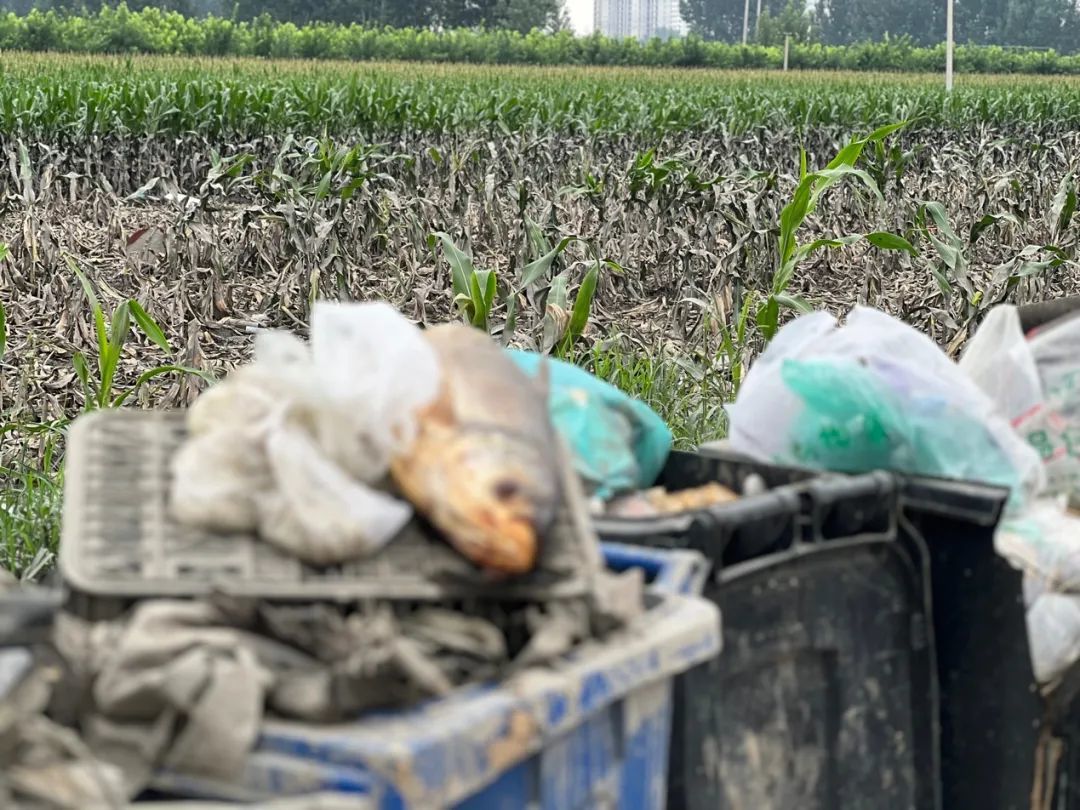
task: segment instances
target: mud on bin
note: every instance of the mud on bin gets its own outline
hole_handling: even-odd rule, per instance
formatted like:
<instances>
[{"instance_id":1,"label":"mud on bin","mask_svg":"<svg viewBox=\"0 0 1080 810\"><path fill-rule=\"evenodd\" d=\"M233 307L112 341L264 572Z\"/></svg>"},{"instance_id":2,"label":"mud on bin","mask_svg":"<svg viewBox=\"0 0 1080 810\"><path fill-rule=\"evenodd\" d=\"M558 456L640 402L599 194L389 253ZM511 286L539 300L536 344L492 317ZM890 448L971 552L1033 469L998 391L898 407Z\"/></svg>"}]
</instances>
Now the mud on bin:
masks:
<instances>
[{"instance_id":1,"label":"mud on bin","mask_svg":"<svg viewBox=\"0 0 1080 810\"><path fill-rule=\"evenodd\" d=\"M604 523L598 528L605 539L699 549L718 565L704 591L724 613L724 654L678 679L672 751L685 762L670 779L671 807L812 808L1010 810L1030 807L1045 711L1037 691L1028 648L1021 575L994 551L993 536L1008 493L1000 489L967 483L889 475L839 476L758 464L718 449L696 454L675 454L666 472L666 485L678 489L712 480L737 488L748 475L759 474L772 489L711 513L668 526Z\"/></svg>"},{"instance_id":2,"label":"mud on bin","mask_svg":"<svg viewBox=\"0 0 1080 810\"><path fill-rule=\"evenodd\" d=\"M321 727L289 722L267 722L242 784L223 785L161 773L155 789L172 795L252 801L264 797L332 791L352 794L372 808L502 808L663 810L665 804L674 676L719 652L720 632L716 608L695 596L704 582L707 566L700 554L605 544L603 551L608 568L642 567L650 583L647 611L634 627L607 642L584 644L553 670L528 672L503 684L472 689L409 711L374 715L354 724Z\"/></svg>"}]
</instances>

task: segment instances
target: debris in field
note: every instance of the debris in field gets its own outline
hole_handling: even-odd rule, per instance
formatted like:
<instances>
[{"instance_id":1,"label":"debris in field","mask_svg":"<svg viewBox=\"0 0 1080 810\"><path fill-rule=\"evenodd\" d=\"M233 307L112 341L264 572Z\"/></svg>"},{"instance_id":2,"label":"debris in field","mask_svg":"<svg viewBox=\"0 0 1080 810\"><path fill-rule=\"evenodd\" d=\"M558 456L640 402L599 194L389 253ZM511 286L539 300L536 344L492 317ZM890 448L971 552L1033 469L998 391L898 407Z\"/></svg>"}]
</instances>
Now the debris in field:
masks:
<instances>
[{"instance_id":1,"label":"debris in field","mask_svg":"<svg viewBox=\"0 0 1080 810\"><path fill-rule=\"evenodd\" d=\"M120 768L98 758L71 728L66 727L47 715L58 691L66 691L61 663L38 644L34 646L5 646L20 639L27 614L17 602L0 606L0 617L9 619L0 630L0 806L47 810L80 810L87 807L122 807L129 795L125 775ZM38 630L39 616L30 619Z\"/></svg>"},{"instance_id":2,"label":"debris in field","mask_svg":"<svg viewBox=\"0 0 1080 810\"><path fill-rule=\"evenodd\" d=\"M271 332L258 335L255 362L200 396L189 413L190 438L175 456L171 509L179 522L219 532L257 532L261 538L314 565L329 565L371 555L403 529L413 513L407 504L372 487L387 475L391 457L412 441L416 429L414 412L434 398L440 375L436 358L416 328L386 304L319 304L314 309L311 349L291 336Z\"/></svg>"},{"instance_id":3,"label":"debris in field","mask_svg":"<svg viewBox=\"0 0 1080 810\"><path fill-rule=\"evenodd\" d=\"M646 497L659 513L676 513L709 508L738 500L738 494L714 481L700 486L674 491L668 491L662 488L656 488L646 491Z\"/></svg>"},{"instance_id":4,"label":"debris in field","mask_svg":"<svg viewBox=\"0 0 1080 810\"><path fill-rule=\"evenodd\" d=\"M662 470L672 446L672 433L662 419L648 406L574 365L534 353L514 350L508 353L517 366L533 377L543 373L549 375L548 405L553 424L573 453L575 469L590 493L606 500L619 492L642 489L653 484Z\"/></svg>"},{"instance_id":5,"label":"debris in field","mask_svg":"<svg viewBox=\"0 0 1080 810\"><path fill-rule=\"evenodd\" d=\"M265 716L317 724L350 721L369 711L401 708L448 695L465 684L496 680L555 660L577 646L622 627L645 609L643 572L606 573L573 470L539 389L490 338L467 327L446 326L423 333L380 310L334 306L317 310L311 347L280 332L259 335L255 361L203 395L186 415L105 412L84 418L73 430L68 455L63 573L79 597L57 625L56 642L70 670L66 693L88 696L72 717L99 766L124 775L115 787L125 802L161 773L240 785ZM398 370L381 369L397 381L327 384L329 370L361 365L341 345L370 355L385 338L396 342ZM490 573L527 573L532 576L492 583ZM424 382L412 389L400 378L423 373ZM435 526L412 522L412 504ZM93 539L73 526L96 525ZM131 566L132 554L153 564Z\"/></svg>"},{"instance_id":6,"label":"debris in field","mask_svg":"<svg viewBox=\"0 0 1080 810\"><path fill-rule=\"evenodd\" d=\"M522 574L534 568L542 541L552 525L560 497L557 467L557 444L542 394L489 337L462 324L446 324L427 330L424 335L437 354L442 375L442 388L438 398L419 414L416 440L392 461L392 478L407 498L465 556L483 568L499 574Z\"/></svg>"}]
</instances>

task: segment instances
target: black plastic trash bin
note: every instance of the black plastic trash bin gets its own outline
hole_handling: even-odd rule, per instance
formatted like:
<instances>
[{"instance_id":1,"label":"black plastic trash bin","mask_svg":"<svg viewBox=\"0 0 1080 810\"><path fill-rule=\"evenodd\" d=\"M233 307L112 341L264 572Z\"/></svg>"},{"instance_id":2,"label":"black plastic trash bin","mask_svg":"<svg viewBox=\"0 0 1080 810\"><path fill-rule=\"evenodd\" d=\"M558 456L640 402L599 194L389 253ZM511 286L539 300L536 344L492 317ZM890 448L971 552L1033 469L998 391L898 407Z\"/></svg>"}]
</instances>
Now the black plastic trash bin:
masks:
<instances>
[{"instance_id":1,"label":"black plastic trash bin","mask_svg":"<svg viewBox=\"0 0 1080 810\"><path fill-rule=\"evenodd\" d=\"M750 521L775 512L753 497L729 507L667 527L601 520L600 534L631 542L690 545L706 553L716 567L707 593L723 608L726 652L682 678L675 745L684 762L673 762L670 807L723 807L922 808L1009 810L1031 807L1040 731L1045 715L1030 663L1020 573L994 552L993 537L1007 493L993 487L904 476L838 476L761 464L722 450L673 455L662 482L675 490L714 480L735 488L750 474L760 474L775 498L801 503L785 530L760 536ZM870 744L860 749L846 724L870 712L882 718L878 728L865 724ZM888 662L886 675L873 670L874 661ZM888 743L879 728L894 730ZM875 783L877 773L892 781Z\"/></svg>"},{"instance_id":2,"label":"black plastic trash bin","mask_svg":"<svg viewBox=\"0 0 1080 810\"><path fill-rule=\"evenodd\" d=\"M598 528L603 537L650 544L687 544L707 553L716 566L705 593L721 607L724 629L724 654L684 675L678 683L668 803L671 808L836 809L895 810L938 807L937 703L926 558L916 539L902 541L897 534L898 494L893 476L821 477L721 456L678 453L671 458L663 483L675 490L714 480L737 489L750 474L760 475L771 491L716 509L670 521L599 521Z\"/></svg>"},{"instance_id":3,"label":"black plastic trash bin","mask_svg":"<svg viewBox=\"0 0 1080 810\"><path fill-rule=\"evenodd\" d=\"M1004 490L980 485L921 478L900 478L900 532L923 542L928 548L932 578L932 599L941 705L941 780L944 810L975 808L982 810L1035 810L1040 806L1032 803L1040 734L1045 712L1033 671L1028 640L1021 573L995 552L993 536L1008 494Z\"/></svg>"}]
</instances>

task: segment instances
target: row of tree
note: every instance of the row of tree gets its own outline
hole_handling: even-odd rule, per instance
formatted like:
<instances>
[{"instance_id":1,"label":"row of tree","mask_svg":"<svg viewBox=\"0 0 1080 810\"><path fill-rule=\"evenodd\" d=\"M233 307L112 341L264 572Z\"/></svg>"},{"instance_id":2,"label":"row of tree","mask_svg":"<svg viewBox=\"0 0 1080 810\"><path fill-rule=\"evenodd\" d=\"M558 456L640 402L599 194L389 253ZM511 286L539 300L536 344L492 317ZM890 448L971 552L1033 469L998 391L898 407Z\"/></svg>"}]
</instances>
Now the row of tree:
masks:
<instances>
[{"instance_id":1,"label":"row of tree","mask_svg":"<svg viewBox=\"0 0 1080 810\"><path fill-rule=\"evenodd\" d=\"M152 6L194 17L212 16L250 20L266 14L279 21L302 25L313 22L356 23L370 27L460 28L479 27L527 32L534 29L555 30L568 28L563 0L126 0L131 10ZM750 0L749 41L768 45L781 44L786 34L798 41L832 44L879 41L887 37L907 37L920 46L942 42L945 25L945 0ZM956 0L956 41L967 43L1040 47L1071 53L1080 49L1080 0ZM708 40L738 42L742 38L746 0L681 0L682 15L695 33ZM32 8L95 12L105 3L113 4L117 0L0 0L0 9L25 14Z\"/></svg>"},{"instance_id":2,"label":"row of tree","mask_svg":"<svg viewBox=\"0 0 1080 810\"><path fill-rule=\"evenodd\" d=\"M479 27L509 29L525 33L534 29L554 30L568 26L561 0L125 0L128 8L136 11L148 6L195 17L214 16L250 20L266 14L279 21L302 25L313 22L356 23L373 27L441 27L450 28ZM115 5L115 0L0 0L0 9L25 14L31 9L97 13L103 4Z\"/></svg>"},{"instance_id":3,"label":"row of tree","mask_svg":"<svg viewBox=\"0 0 1080 810\"><path fill-rule=\"evenodd\" d=\"M761 0L762 17L757 16L758 0L751 0L749 40L773 45L787 33L800 41L820 41L828 44L879 41L887 37L909 37L918 45L931 45L944 39L946 0L819 0L812 4L804 0ZM1080 2L1076 0L955 0L955 34L957 41L966 43L1051 48L1064 52L1073 52L1080 48ZM733 42L741 40L744 22L745 0L681 0L682 14L693 30L705 38Z\"/></svg>"}]
</instances>

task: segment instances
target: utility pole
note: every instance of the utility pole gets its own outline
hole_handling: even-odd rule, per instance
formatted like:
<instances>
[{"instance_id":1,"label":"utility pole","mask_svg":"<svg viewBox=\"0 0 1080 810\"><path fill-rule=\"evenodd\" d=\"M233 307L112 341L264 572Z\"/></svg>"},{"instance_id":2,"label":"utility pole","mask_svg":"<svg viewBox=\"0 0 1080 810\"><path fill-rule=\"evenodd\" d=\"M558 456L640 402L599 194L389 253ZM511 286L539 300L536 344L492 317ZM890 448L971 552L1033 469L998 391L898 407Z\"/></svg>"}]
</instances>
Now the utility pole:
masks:
<instances>
[{"instance_id":1,"label":"utility pole","mask_svg":"<svg viewBox=\"0 0 1080 810\"><path fill-rule=\"evenodd\" d=\"M947 4L946 37L947 37L946 48L946 70L945 83L947 92L951 93L953 89L953 61L954 39L954 0L946 0Z\"/></svg>"},{"instance_id":2,"label":"utility pole","mask_svg":"<svg viewBox=\"0 0 1080 810\"><path fill-rule=\"evenodd\" d=\"M748 29L750 5L750 0L745 0L744 11L744 15L742 37L742 45L746 47L748 38Z\"/></svg>"}]
</instances>

